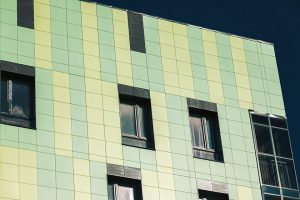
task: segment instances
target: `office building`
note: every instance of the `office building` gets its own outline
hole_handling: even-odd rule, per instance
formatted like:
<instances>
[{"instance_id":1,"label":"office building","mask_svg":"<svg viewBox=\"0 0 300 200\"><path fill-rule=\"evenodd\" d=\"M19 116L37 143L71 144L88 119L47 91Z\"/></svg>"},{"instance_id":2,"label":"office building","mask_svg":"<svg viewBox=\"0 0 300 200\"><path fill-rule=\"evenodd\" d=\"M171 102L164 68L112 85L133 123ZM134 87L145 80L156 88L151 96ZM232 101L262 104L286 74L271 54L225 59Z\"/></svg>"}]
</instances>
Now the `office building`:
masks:
<instances>
[{"instance_id":1,"label":"office building","mask_svg":"<svg viewBox=\"0 0 300 200\"><path fill-rule=\"evenodd\" d=\"M0 0L0 73L1 77L0 154L0 200L210 200L299 200L299 193L278 72L273 44L229 34L85 1L73 0Z\"/></svg>"}]
</instances>

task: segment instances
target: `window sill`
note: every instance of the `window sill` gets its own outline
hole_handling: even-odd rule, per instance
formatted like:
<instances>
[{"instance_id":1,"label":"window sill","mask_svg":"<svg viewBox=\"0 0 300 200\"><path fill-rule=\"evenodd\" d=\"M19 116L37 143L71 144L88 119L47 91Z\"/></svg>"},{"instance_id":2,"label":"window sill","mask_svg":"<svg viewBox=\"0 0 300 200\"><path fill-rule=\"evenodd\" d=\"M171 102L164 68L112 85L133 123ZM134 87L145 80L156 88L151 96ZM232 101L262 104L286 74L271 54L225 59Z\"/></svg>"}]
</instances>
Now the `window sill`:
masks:
<instances>
[{"instance_id":1,"label":"window sill","mask_svg":"<svg viewBox=\"0 0 300 200\"><path fill-rule=\"evenodd\" d=\"M142 139L143 138L131 137L130 137L122 135L122 144L128 146L140 148L145 149L154 150L153 146L155 146L150 141Z\"/></svg>"},{"instance_id":2,"label":"window sill","mask_svg":"<svg viewBox=\"0 0 300 200\"><path fill-rule=\"evenodd\" d=\"M0 117L0 123L3 124L25 128L36 130L36 126L34 121L23 119L11 116L1 114Z\"/></svg>"},{"instance_id":3,"label":"window sill","mask_svg":"<svg viewBox=\"0 0 300 200\"><path fill-rule=\"evenodd\" d=\"M193 148L193 157L198 159L202 159L212 161L223 163L224 163L224 161L221 153L216 153L214 150L212 151L208 149L199 149Z\"/></svg>"}]
</instances>

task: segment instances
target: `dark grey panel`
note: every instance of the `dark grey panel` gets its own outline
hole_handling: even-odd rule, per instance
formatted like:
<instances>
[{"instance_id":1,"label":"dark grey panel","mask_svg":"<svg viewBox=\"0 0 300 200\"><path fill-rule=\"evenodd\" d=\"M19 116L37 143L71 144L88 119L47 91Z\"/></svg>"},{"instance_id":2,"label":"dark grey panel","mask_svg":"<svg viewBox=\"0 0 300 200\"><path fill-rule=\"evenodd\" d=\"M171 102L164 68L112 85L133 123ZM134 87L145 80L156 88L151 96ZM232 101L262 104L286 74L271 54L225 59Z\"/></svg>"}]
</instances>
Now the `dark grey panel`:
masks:
<instances>
[{"instance_id":1,"label":"dark grey panel","mask_svg":"<svg viewBox=\"0 0 300 200\"><path fill-rule=\"evenodd\" d=\"M0 70L1 70L14 73L20 74L28 76L35 76L35 68L30 66L20 64L4 61L0 61Z\"/></svg>"},{"instance_id":2,"label":"dark grey panel","mask_svg":"<svg viewBox=\"0 0 300 200\"><path fill-rule=\"evenodd\" d=\"M223 183L210 181L201 179L197 179L197 188L201 190L211 191L221 193L228 194L228 189L227 184Z\"/></svg>"},{"instance_id":3,"label":"dark grey panel","mask_svg":"<svg viewBox=\"0 0 300 200\"><path fill-rule=\"evenodd\" d=\"M33 0L17 0L17 25L22 27L34 29L34 9Z\"/></svg>"},{"instance_id":4,"label":"dark grey panel","mask_svg":"<svg viewBox=\"0 0 300 200\"><path fill-rule=\"evenodd\" d=\"M119 94L121 94L131 96L143 98L148 99L150 99L150 95L149 90L144 89L140 88L133 87L125 85L118 84L120 85L118 85L118 90Z\"/></svg>"},{"instance_id":5,"label":"dark grey panel","mask_svg":"<svg viewBox=\"0 0 300 200\"><path fill-rule=\"evenodd\" d=\"M128 22L130 45L131 50L143 53L146 53L145 42L144 33L143 20L143 16L140 14L127 11L128 17Z\"/></svg>"},{"instance_id":6,"label":"dark grey panel","mask_svg":"<svg viewBox=\"0 0 300 200\"><path fill-rule=\"evenodd\" d=\"M121 166L122 165L107 164L107 174L110 175L123 177L128 178L134 179L141 180L141 173L140 169L131 167Z\"/></svg>"},{"instance_id":7,"label":"dark grey panel","mask_svg":"<svg viewBox=\"0 0 300 200\"><path fill-rule=\"evenodd\" d=\"M188 107L199 109L207 110L210 111L217 112L217 105L214 103L204 101L193 99L187 98L187 103Z\"/></svg>"}]
</instances>

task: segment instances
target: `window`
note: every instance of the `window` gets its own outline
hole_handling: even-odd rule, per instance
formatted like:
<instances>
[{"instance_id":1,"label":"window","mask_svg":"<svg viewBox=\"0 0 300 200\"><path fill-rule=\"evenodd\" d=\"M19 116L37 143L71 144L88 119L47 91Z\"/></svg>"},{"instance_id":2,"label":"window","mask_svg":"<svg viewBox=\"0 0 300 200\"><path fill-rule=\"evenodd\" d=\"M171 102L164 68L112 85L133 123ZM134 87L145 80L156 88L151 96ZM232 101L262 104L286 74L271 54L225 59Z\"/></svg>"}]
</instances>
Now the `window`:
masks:
<instances>
[{"instance_id":1,"label":"window","mask_svg":"<svg viewBox=\"0 0 300 200\"><path fill-rule=\"evenodd\" d=\"M34 29L34 9L33 0L17 0L17 25L22 27Z\"/></svg>"},{"instance_id":2,"label":"window","mask_svg":"<svg viewBox=\"0 0 300 200\"><path fill-rule=\"evenodd\" d=\"M216 109L216 105L211 103L197 100L188 99L189 113L189 118L194 156L199 158L203 158L205 159L222 161L223 157L220 136L219 128L218 117Z\"/></svg>"},{"instance_id":3,"label":"window","mask_svg":"<svg viewBox=\"0 0 300 200\"><path fill-rule=\"evenodd\" d=\"M121 129L122 135L122 143L126 145L139 147L143 148L154 149L154 143L152 122L151 105L149 91L144 89L129 87L130 86L119 85L120 114Z\"/></svg>"},{"instance_id":4,"label":"window","mask_svg":"<svg viewBox=\"0 0 300 200\"><path fill-rule=\"evenodd\" d=\"M258 159L261 182L263 186L263 192L269 194L264 194L265 199L282 199L280 196L273 196L282 194L287 197L283 198L285 199L289 199L289 197L297 197L299 196L297 183L294 164L287 125L286 119L282 117L273 115L255 113L254 111L250 111L251 119L255 142L256 146L256 150Z\"/></svg>"},{"instance_id":5,"label":"window","mask_svg":"<svg viewBox=\"0 0 300 200\"><path fill-rule=\"evenodd\" d=\"M142 200L142 194L141 181L139 180L115 176L108 176L108 199L111 200Z\"/></svg>"},{"instance_id":6,"label":"window","mask_svg":"<svg viewBox=\"0 0 300 200\"><path fill-rule=\"evenodd\" d=\"M20 65L12 63L1 61L1 123L23 127L30 128L35 128L35 87L34 72L34 68L27 66Z\"/></svg>"},{"instance_id":7,"label":"window","mask_svg":"<svg viewBox=\"0 0 300 200\"><path fill-rule=\"evenodd\" d=\"M128 10L128 23L130 43L130 48L131 50L139 52L144 53L146 52L145 45L144 31L143 22L143 17L141 14L130 12Z\"/></svg>"},{"instance_id":8,"label":"window","mask_svg":"<svg viewBox=\"0 0 300 200\"><path fill-rule=\"evenodd\" d=\"M229 200L228 194L221 193L217 192L202 190L199 190L199 200Z\"/></svg>"}]
</instances>

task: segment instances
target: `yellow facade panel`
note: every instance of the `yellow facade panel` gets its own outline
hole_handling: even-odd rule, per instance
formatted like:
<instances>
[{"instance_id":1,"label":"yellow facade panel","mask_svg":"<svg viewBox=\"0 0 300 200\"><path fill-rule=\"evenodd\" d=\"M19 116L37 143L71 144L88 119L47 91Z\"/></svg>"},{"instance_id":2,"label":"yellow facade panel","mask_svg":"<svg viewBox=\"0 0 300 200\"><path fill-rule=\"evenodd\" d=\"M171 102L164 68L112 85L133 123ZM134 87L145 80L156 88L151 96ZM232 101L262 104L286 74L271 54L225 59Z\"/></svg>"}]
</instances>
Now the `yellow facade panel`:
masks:
<instances>
[{"instance_id":1,"label":"yellow facade panel","mask_svg":"<svg viewBox=\"0 0 300 200\"><path fill-rule=\"evenodd\" d=\"M103 124L103 110L98 109L94 108L87 108L87 121L91 123L102 124Z\"/></svg>"},{"instance_id":2,"label":"yellow facade panel","mask_svg":"<svg viewBox=\"0 0 300 200\"><path fill-rule=\"evenodd\" d=\"M123 22L128 23L128 21L127 12L122 10L116 9L112 9L113 19L119 21Z\"/></svg>"},{"instance_id":3,"label":"yellow facade panel","mask_svg":"<svg viewBox=\"0 0 300 200\"><path fill-rule=\"evenodd\" d=\"M114 34L115 47L121 48L124 49L130 50L130 46L129 37L124 35L116 34Z\"/></svg>"},{"instance_id":4,"label":"yellow facade panel","mask_svg":"<svg viewBox=\"0 0 300 200\"><path fill-rule=\"evenodd\" d=\"M6 163L18 165L19 161L19 152L17 148L6 147L4 146L0 146L0 162L2 163Z\"/></svg>"},{"instance_id":5,"label":"yellow facade panel","mask_svg":"<svg viewBox=\"0 0 300 200\"><path fill-rule=\"evenodd\" d=\"M89 161L87 160L75 158L73 158L74 174L78 175L89 176L90 176L90 171L89 173L90 168Z\"/></svg>"},{"instance_id":6,"label":"yellow facade panel","mask_svg":"<svg viewBox=\"0 0 300 200\"><path fill-rule=\"evenodd\" d=\"M3 197L5 199L19 199L19 183L15 182L11 182L2 180L0 180L0 189L1 187L0 193L0 197Z\"/></svg>"},{"instance_id":7,"label":"yellow facade panel","mask_svg":"<svg viewBox=\"0 0 300 200\"><path fill-rule=\"evenodd\" d=\"M24 184L21 183L19 186L20 198L20 200L38 200L38 196L37 187L36 185Z\"/></svg>"},{"instance_id":8,"label":"yellow facade panel","mask_svg":"<svg viewBox=\"0 0 300 200\"><path fill-rule=\"evenodd\" d=\"M71 119L71 117L70 104L61 102L54 101L54 116L65 118Z\"/></svg>"},{"instance_id":9,"label":"yellow facade panel","mask_svg":"<svg viewBox=\"0 0 300 200\"><path fill-rule=\"evenodd\" d=\"M125 49L119 48L116 47L115 49L116 57L116 61L124 62L125 63L129 63L130 65L131 61L131 54L129 49Z\"/></svg>"},{"instance_id":10,"label":"yellow facade panel","mask_svg":"<svg viewBox=\"0 0 300 200\"><path fill-rule=\"evenodd\" d=\"M189 50L184 49L180 48L175 48L176 54L176 59L179 61L190 63L190 55Z\"/></svg>"},{"instance_id":11,"label":"yellow facade panel","mask_svg":"<svg viewBox=\"0 0 300 200\"><path fill-rule=\"evenodd\" d=\"M158 19L158 25L159 31L163 31L173 33L173 29L172 22L166 20L160 19Z\"/></svg>"},{"instance_id":12,"label":"yellow facade panel","mask_svg":"<svg viewBox=\"0 0 300 200\"><path fill-rule=\"evenodd\" d=\"M174 46L174 40L173 33L171 32L159 31L159 35L160 43L163 44L171 46Z\"/></svg>"},{"instance_id":13,"label":"yellow facade panel","mask_svg":"<svg viewBox=\"0 0 300 200\"><path fill-rule=\"evenodd\" d=\"M218 56L218 52L216 43L211 42L207 41L204 40L203 43L204 52L207 54L214 55L214 56Z\"/></svg>"},{"instance_id":14,"label":"yellow facade panel","mask_svg":"<svg viewBox=\"0 0 300 200\"><path fill-rule=\"evenodd\" d=\"M54 131L58 133L71 134L71 120L66 118L56 117L54 117Z\"/></svg>"},{"instance_id":15,"label":"yellow facade panel","mask_svg":"<svg viewBox=\"0 0 300 200\"><path fill-rule=\"evenodd\" d=\"M37 168L35 168L19 166L19 182L22 183L36 185L37 183Z\"/></svg>"},{"instance_id":16,"label":"yellow facade panel","mask_svg":"<svg viewBox=\"0 0 300 200\"><path fill-rule=\"evenodd\" d=\"M87 193L90 193L90 178L89 176L75 175L74 174L74 179L75 191Z\"/></svg>"},{"instance_id":17,"label":"yellow facade panel","mask_svg":"<svg viewBox=\"0 0 300 200\"><path fill-rule=\"evenodd\" d=\"M52 76L53 74L53 84L54 86L58 86L62 87L69 88L69 74L61 72L53 71Z\"/></svg>"},{"instance_id":18,"label":"yellow facade panel","mask_svg":"<svg viewBox=\"0 0 300 200\"><path fill-rule=\"evenodd\" d=\"M187 32L187 26L183 24L177 23L172 23L173 27L173 30L174 34L185 36L187 37L188 33Z\"/></svg>"},{"instance_id":19,"label":"yellow facade panel","mask_svg":"<svg viewBox=\"0 0 300 200\"><path fill-rule=\"evenodd\" d=\"M219 61L218 57L213 55L205 54L205 62L207 67L219 69L220 67Z\"/></svg>"},{"instance_id":20,"label":"yellow facade panel","mask_svg":"<svg viewBox=\"0 0 300 200\"><path fill-rule=\"evenodd\" d=\"M211 81L208 81L209 90L210 96L210 100L213 102L220 104L224 104L224 97L223 93L222 84L220 83L215 82Z\"/></svg>"},{"instance_id":21,"label":"yellow facade panel","mask_svg":"<svg viewBox=\"0 0 300 200\"><path fill-rule=\"evenodd\" d=\"M81 12L87 14L96 16L97 15L96 10L96 4L95 4L88 2L82 2L81 0L80 4L81 2Z\"/></svg>"},{"instance_id":22,"label":"yellow facade panel","mask_svg":"<svg viewBox=\"0 0 300 200\"><path fill-rule=\"evenodd\" d=\"M230 42L231 46L237 48L244 49L243 39L239 37L235 36L230 36Z\"/></svg>"},{"instance_id":23,"label":"yellow facade panel","mask_svg":"<svg viewBox=\"0 0 300 200\"><path fill-rule=\"evenodd\" d=\"M163 68L164 71L168 72L177 73L177 67L176 60L162 57L161 59Z\"/></svg>"},{"instance_id":24,"label":"yellow facade panel","mask_svg":"<svg viewBox=\"0 0 300 200\"><path fill-rule=\"evenodd\" d=\"M128 23L123 21L121 21L113 20L113 25L115 38L117 34L120 35L127 36L125 37L129 38L129 34Z\"/></svg>"},{"instance_id":25,"label":"yellow facade panel","mask_svg":"<svg viewBox=\"0 0 300 200\"><path fill-rule=\"evenodd\" d=\"M210 30L206 29L201 29L202 33L202 38L203 40L211 42L216 43L215 31Z\"/></svg>"}]
</instances>

